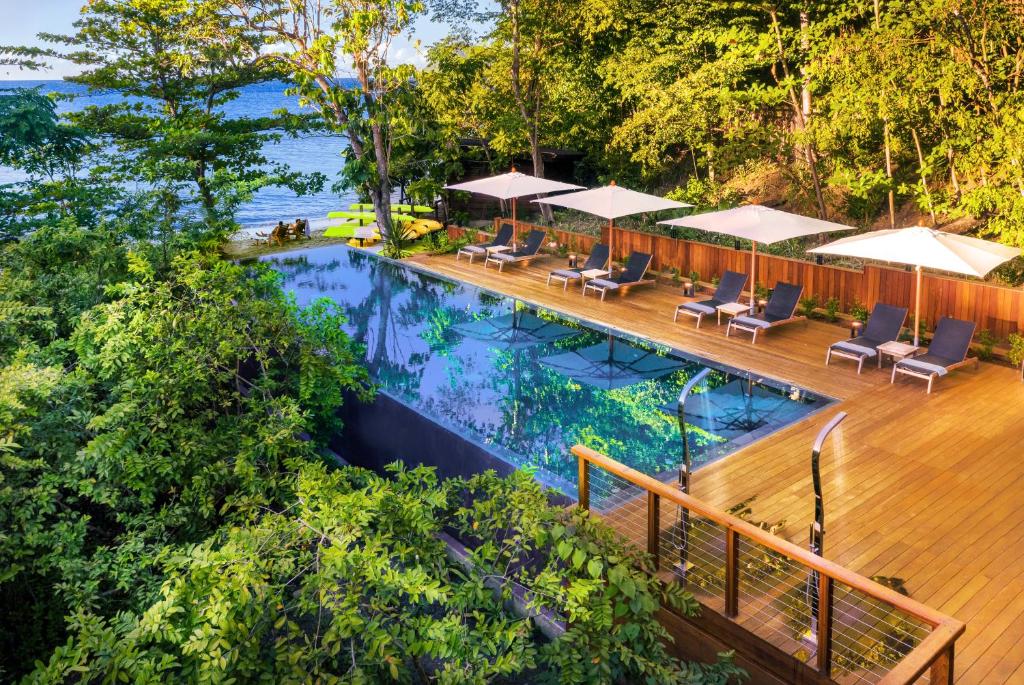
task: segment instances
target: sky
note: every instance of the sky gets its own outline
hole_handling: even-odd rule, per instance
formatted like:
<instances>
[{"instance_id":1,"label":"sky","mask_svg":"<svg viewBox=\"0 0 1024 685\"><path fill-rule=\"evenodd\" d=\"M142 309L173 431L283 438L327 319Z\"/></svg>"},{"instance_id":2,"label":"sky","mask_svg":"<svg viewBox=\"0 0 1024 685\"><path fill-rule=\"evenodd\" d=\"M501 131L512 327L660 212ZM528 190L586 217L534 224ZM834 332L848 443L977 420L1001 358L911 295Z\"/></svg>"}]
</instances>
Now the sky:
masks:
<instances>
[{"instance_id":1,"label":"sky","mask_svg":"<svg viewBox=\"0 0 1024 685\"><path fill-rule=\"evenodd\" d=\"M58 33L70 33L74 22L86 0L0 0L0 45L27 46L43 45L36 37L39 32ZM424 54L427 47L447 34L447 27L421 18L413 28L414 38L422 44L417 48L413 41L403 38L396 40L392 47L391 60L395 63L410 63L421 67L425 62ZM78 68L74 65L61 61L54 61L50 69L37 71L0 67L0 80L23 80L60 79L76 73Z\"/></svg>"}]
</instances>

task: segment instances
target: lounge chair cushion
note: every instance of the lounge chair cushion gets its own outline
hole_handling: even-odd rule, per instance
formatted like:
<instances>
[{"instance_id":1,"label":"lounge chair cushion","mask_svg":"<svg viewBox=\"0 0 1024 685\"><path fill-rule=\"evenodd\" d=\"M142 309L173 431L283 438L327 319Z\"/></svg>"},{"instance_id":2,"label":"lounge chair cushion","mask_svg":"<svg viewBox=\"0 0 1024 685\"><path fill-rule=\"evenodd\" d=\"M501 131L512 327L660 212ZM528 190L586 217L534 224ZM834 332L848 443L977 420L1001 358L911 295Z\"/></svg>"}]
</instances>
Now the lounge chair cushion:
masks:
<instances>
[{"instance_id":1,"label":"lounge chair cushion","mask_svg":"<svg viewBox=\"0 0 1024 685\"><path fill-rule=\"evenodd\" d=\"M484 247L477 245L468 245L461 248L460 251L467 252L471 252L477 254L482 254L486 252L486 250Z\"/></svg>"},{"instance_id":2,"label":"lounge chair cushion","mask_svg":"<svg viewBox=\"0 0 1024 685\"><path fill-rule=\"evenodd\" d=\"M856 343L854 340L848 340L835 343L830 347L840 350L868 358L873 358L878 354L875 348Z\"/></svg>"},{"instance_id":3,"label":"lounge chair cushion","mask_svg":"<svg viewBox=\"0 0 1024 685\"><path fill-rule=\"evenodd\" d=\"M732 321L734 324L760 328L768 328L773 324L764 318L744 315L735 317Z\"/></svg>"},{"instance_id":4,"label":"lounge chair cushion","mask_svg":"<svg viewBox=\"0 0 1024 685\"><path fill-rule=\"evenodd\" d=\"M927 374L935 374L939 376L943 376L947 375L948 371L946 367L940 364L916 359L906 359L899 362L898 365L916 371Z\"/></svg>"},{"instance_id":5,"label":"lounge chair cushion","mask_svg":"<svg viewBox=\"0 0 1024 685\"><path fill-rule=\"evenodd\" d=\"M713 300L707 300L699 302L688 302L680 305L680 308L704 314L714 314L716 311L716 305L717 301Z\"/></svg>"},{"instance_id":6,"label":"lounge chair cushion","mask_svg":"<svg viewBox=\"0 0 1024 685\"><path fill-rule=\"evenodd\" d=\"M505 252L499 252L501 253L491 254L489 259L495 260L512 262L511 261L516 261L517 257L514 253Z\"/></svg>"},{"instance_id":7,"label":"lounge chair cushion","mask_svg":"<svg viewBox=\"0 0 1024 685\"><path fill-rule=\"evenodd\" d=\"M588 286L611 290L618 289L621 285L617 282L604 279L594 279L588 282Z\"/></svg>"},{"instance_id":8,"label":"lounge chair cushion","mask_svg":"<svg viewBox=\"0 0 1024 685\"><path fill-rule=\"evenodd\" d=\"M582 277L579 271L576 270L566 269L553 270L550 275L553 277L559 277L567 279L578 279Z\"/></svg>"}]
</instances>

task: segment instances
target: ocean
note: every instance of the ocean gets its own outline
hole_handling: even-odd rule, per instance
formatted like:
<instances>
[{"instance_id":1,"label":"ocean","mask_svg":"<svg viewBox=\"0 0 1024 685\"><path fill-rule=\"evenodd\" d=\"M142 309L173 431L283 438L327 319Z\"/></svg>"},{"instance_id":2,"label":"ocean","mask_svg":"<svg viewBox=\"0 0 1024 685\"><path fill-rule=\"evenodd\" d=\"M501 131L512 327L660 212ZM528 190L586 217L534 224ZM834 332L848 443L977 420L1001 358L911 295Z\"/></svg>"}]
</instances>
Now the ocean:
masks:
<instances>
[{"instance_id":1,"label":"ocean","mask_svg":"<svg viewBox=\"0 0 1024 685\"><path fill-rule=\"evenodd\" d=\"M286 188L265 188L259 191L251 201L240 208L236 218L246 234L272 227L279 221L290 222L297 218L308 218L314 229L327 224L326 214L330 211L344 209L357 200L354 194L336 194L329 189L342 167L341 153L345 146L344 138L337 135L307 135L296 138L285 137L278 143L265 145L264 153L269 160L288 164L292 169L301 172L321 171L329 178L325 189L318 194L299 197ZM243 88L238 98L224 107L230 116L265 116L282 108L295 112L302 111L295 96L284 95L286 85L282 83L268 83ZM69 94L75 96L74 100L58 102L58 111L63 112L79 110L91 105L108 104L122 99L119 94L107 92L90 92L86 87L63 81L0 81L0 90L10 88L38 88L45 93ZM14 169L0 166L0 185L22 179Z\"/></svg>"}]
</instances>

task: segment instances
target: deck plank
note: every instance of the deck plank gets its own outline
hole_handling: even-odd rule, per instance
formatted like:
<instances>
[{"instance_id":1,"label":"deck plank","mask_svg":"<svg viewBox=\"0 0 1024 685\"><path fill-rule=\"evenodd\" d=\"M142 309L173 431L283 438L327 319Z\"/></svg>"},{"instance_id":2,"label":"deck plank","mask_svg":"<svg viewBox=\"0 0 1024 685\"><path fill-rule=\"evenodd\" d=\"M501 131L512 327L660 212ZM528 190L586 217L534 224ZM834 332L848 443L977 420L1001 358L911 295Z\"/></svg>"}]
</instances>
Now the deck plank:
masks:
<instances>
[{"instance_id":1,"label":"deck plank","mask_svg":"<svg viewBox=\"0 0 1024 685\"><path fill-rule=\"evenodd\" d=\"M813 506L809 465L810 447L817 432L839 409L849 414L823 455L821 470L825 486L826 556L863 574L901 577L913 597L968 622L968 630L957 646L958 683L1024 683L1024 567L1024 464L1018 427L1024 424L1024 388L1015 369L990 364L959 370L938 381L933 395L925 395L923 383L908 378L889 383L889 373L868 365L860 376L847 360L824 367L826 345L845 336L843 328L814 321L771 331L752 346L748 336L730 338L712 320L696 331L692 318L672 323L672 311L682 299L678 289L662 286L640 288L623 297L611 295L606 302L543 284L548 271L563 264L553 257L537 260L533 265L501 273L446 256L419 256L412 259L423 268L516 297L530 303L630 333L758 375L785 381L840 400L834 407L789 426L726 458L701 467L694 475L693 494L722 508L754 496L753 516L761 521L787 521L782 536L805 545Z\"/></svg>"}]
</instances>

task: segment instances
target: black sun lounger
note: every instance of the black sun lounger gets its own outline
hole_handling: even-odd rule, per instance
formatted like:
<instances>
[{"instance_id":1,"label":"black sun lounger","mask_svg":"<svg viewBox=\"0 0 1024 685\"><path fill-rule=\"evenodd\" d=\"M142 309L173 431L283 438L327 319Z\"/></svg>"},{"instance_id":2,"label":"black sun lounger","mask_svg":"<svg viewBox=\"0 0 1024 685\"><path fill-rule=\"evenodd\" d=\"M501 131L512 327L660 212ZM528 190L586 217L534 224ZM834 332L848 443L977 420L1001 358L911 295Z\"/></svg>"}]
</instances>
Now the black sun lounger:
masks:
<instances>
[{"instance_id":1,"label":"black sun lounger","mask_svg":"<svg viewBox=\"0 0 1024 685\"><path fill-rule=\"evenodd\" d=\"M932 342L925 354L899 361L893 367L891 382L894 382L897 373L924 379L928 381L927 392L931 392L934 380L959 367L973 362L977 368L978 358L966 359L976 326L974 322L960 320L946 317L940 320L936 328Z\"/></svg>"},{"instance_id":2,"label":"black sun lounger","mask_svg":"<svg viewBox=\"0 0 1024 685\"><path fill-rule=\"evenodd\" d=\"M734 328L754 334L751 342L755 344L759 332L772 328L789 324L807 318L795 314L803 290L803 286L779 282L774 289L763 313L754 315L741 315L731 319L726 331L728 337Z\"/></svg>"},{"instance_id":3,"label":"black sun lounger","mask_svg":"<svg viewBox=\"0 0 1024 685\"><path fill-rule=\"evenodd\" d=\"M471 264L475 256L486 255L488 247L507 246L511 242L513 231L513 226L508 223L502 223L494 239L489 243L481 245L468 245L459 249L456 259L458 261L460 257L464 255L468 256Z\"/></svg>"},{"instance_id":4,"label":"black sun lounger","mask_svg":"<svg viewBox=\"0 0 1024 685\"><path fill-rule=\"evenodd\" d=\"M582 273L584 271L599 269L604 269L607 267L609 258L609 249L608 245L602 243L594 245L585 263L581 268L569 269L560 269L550 272L545 285L549 285L552 280L563 282L563 290L566 290L570 281L583 280Z\"/></svg>"},{"instance_id":5,"label":"black sun lounger","mask_svg":"<svg viewBox=\"0 0 1024 685\"><path fill-rule=\"evenodd\" d=\"M494 263L498 265L499 271L502 271L504 266L510 264L519 264L527 262L537 257L546 235L545 231L536 229L530 231L521 250L509 252L501 252L488 254L484 264L485 269L489 263Z\"/></svg>"},{"instance_id":6,"label":"black sun lounger","mask_svg":"<svg viewBox=\"0 0 1024 685\"><path fill-rule=\"evenodd\" d=\"M725 304L738 302L741 296L745 284L748 278L746 274L730 271L725 271L712 297L698 302L689 302L678 305L675 310L673 321L677 321L680 314L684 314L695 317L699 329L703 316L715 313L718 306Z\"/></svg>"},{"instance_id":7,"label":"black sun lounger","mask_svg":"<svg viewBox=\"0 0 1024 685\"><path fill-rule=\"evenodd\" d=\"M625 269L617 275L606 278L593 279L584 286L583 295L585 296L588 290L599 292L603 301L607 293L631 286L650 284L654 283L653 279L644 279L652 260L652 255L634 251L627 261Z\"/></svg>"},{"instance_id":8,"label":"black sun lounger","mask_svg":"<svg viewBox=\"0 0 1024 685\"><path fill-rule=\"evenodd\" d=\"M881 366L881 357L877 349L879 345L897 340L902 329L908 312L907 308L890 305L883 303L876 303L861 335L850 339L834 343L829 347L826 358L826 366L830 363L832 356L847 358L858 362L858 373L861 373L864 361L875 357Z\"/></svg>"}]
</instances>

